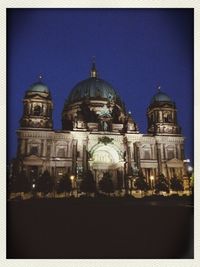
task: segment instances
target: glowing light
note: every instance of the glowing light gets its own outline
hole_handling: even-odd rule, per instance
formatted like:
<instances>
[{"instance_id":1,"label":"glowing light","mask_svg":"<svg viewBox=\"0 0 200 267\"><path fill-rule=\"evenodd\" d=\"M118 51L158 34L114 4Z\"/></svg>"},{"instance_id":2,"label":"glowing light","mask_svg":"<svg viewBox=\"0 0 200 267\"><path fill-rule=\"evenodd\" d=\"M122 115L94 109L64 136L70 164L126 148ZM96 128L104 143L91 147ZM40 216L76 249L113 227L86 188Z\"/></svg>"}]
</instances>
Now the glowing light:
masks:
<instances>
[{"instance_id":1,"label":"glowing light","mask_svg":"<svg viewBox=\"0 0 200 267\"><path fill-rule=\"evenodd\" d=\"M43 78L43 76L40 74L38 77L40 82Z\"/></svg>"},{"instance_id":2,"label":"glowing light","mask_svg":"<svg viewBox=\"0 0 200 267\"><path fill-rule=\"evenodd\" d=\"M32 184L32 188L35 188L35 184Z\"/></svg>"},{"instance_id":3,"label":"glowing light","mask_svg":"<svg viewBox=\"0 0 200 267\"><path fill-rule=\"evenodd\" d=\"M154 180L154 176L152 174L150 177L151 182L152 181Z\"/></svg>"},{"instance_id":4,"label":"glowing light","mask_svg":"<svg viewBox=\"0 0 200 267\"><path fill-rule=\"evenodd\" d=\"M191 172L193 171L193 168L190 166L188 166L188 171Z\"/></svg>"},{"instance_id":5,"label":"glowing light","mask_svg":"<svg viewBox=\"0 0 200 267\"><path fill-rule=\"evenodd\" d=\"M73 175L71 175L70 178L72 181L74 180L75 176Z\"/></svg>"}]
</instances>

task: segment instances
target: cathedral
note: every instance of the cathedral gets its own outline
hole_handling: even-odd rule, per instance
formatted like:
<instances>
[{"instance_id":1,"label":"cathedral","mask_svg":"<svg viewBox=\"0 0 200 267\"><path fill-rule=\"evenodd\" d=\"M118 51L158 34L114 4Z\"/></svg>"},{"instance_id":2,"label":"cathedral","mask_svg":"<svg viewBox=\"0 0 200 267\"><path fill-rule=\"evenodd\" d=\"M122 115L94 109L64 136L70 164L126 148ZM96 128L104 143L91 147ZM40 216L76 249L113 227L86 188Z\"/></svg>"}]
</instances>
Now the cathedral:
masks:
<instances>
[{"instance_id":1,"label":"cathedral","mask_svg":"<svg viewBox=\"0 0 200 267\"><path fill-rule=\"evenodd\" d=\"M53 107L53 101L49 88L40 78L38 82L32 84L25 93L23 104L24 107L19 129L17 130L18 144L17 153L18 167L26 172L27 176L33 178L38 176L46 170L58 181L63 175L67 173L73 177L77 183L81 178L81 174L88 169L92 171L97 187L99 181L103 176L105 172L109 172L115 187L118 177L122 177L124 187L126 178L130 187L130 181L138 175L140 169L149 184L154 183L161 172L169 181L175 175L182 179L186 176L186 171L184 165L184 138L181 133L181 128L178 123L177 118L177 111L175 102L166 94L158 88L157 92L152 98L147 109L147 123L148 121L147 133L140 133L137 123L131 113L126 111L126 108L117 92L110 83L100 78L96 68L94 61L90 71L90 77L76 84L65 101L62 113L62 130L54 130L52 117Z\"/></svg>"}]
</instances>

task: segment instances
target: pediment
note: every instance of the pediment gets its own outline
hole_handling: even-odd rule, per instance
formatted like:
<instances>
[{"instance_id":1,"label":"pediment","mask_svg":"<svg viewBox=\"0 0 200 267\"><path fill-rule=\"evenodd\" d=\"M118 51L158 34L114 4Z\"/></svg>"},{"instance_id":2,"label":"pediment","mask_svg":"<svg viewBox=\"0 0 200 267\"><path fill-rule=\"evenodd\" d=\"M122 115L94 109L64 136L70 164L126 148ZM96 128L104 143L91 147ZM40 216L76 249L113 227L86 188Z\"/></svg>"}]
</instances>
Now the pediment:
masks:
<instances>
[{"instance_id":1,"label":"pediment","mask_svg":"<svg viewBox=\"0 0 200 267\"><path fill-rule=\"evenodd\" d=\"M169 168L170 167L183 167L183 161L176 158L172 158L174 159L171 159L166 162Z\"/></svg>"},{"instance_id":2,"label":"pediment","mask_svg":"<svg viewBox=\"0 0 200 267\"><path fill-rule=\"evenodd\" d=\"M27 156L23 159L26 161L31 161L38 162L42 163L43 161L39 156L35 155L32 154L32 155Z\"/></svg>"},{"instance_id":3,"label":"pediment","mask_svg":"<svg viewBox=\"0 0 200 267\"><path fill-rule=\"evenodd\" d=\"M176 158L175 158L168 160L167 163L182 163L182 161Z\"/></svg>"},{"instance_id":4,"label":"pediment","mask_svg":"<svg viewBox=\"0 0 200 267\"><path fill-rule=\"evenodd\" d=\"M37 95L32 96L32 99L40 99L43 98L41 99L45 98L41 96L37 94Z\"/></svg>"}]
</instances>

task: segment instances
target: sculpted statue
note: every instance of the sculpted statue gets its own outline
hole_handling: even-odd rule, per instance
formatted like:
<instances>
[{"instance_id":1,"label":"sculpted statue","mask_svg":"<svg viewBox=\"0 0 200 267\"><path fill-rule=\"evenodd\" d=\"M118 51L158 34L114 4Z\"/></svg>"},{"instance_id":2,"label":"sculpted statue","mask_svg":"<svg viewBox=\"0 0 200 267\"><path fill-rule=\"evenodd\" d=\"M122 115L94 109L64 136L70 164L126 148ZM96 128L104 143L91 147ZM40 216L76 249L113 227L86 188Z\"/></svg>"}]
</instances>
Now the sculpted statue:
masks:
<instances>
[{"instance_id":1,"label":"sculpted statue","mask_svg":"<svg viewBox=\"0 0 200 267\"><path fill-rule=\"evenodd\" d=\"M106 121L104 121L103 124L103 130L106 131L108 130L108 125Z\"/></svg>"}]
</instances>

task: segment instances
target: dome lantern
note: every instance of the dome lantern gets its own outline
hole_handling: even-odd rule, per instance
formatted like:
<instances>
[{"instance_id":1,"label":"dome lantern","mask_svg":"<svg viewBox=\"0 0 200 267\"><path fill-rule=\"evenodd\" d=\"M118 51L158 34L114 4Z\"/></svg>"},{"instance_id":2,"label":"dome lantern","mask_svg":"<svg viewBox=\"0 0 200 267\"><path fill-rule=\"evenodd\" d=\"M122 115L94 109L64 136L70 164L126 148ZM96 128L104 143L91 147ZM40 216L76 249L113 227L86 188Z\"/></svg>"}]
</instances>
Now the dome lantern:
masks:
<instances>
[{"instance_id":1,"label":"dome lantern","mask_svg":"<svg viewBox=\"0 0 200 267\"><path fill-rule=\"evenodd\" d=\"M96 67L95 58L94 56L93 58L92 67L90 73L90 77L93 78L97 78L98 74Z\"/></svg>"}]
</instances>

